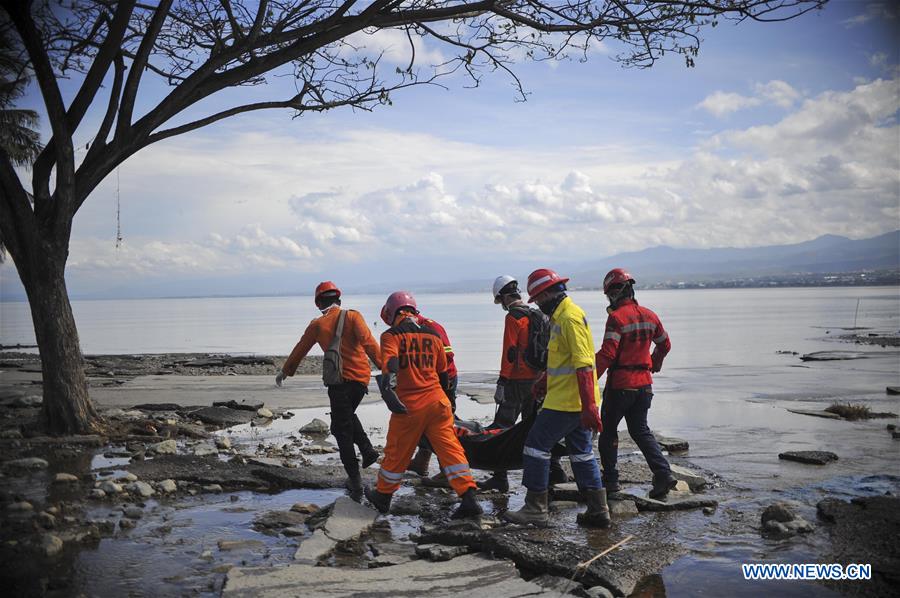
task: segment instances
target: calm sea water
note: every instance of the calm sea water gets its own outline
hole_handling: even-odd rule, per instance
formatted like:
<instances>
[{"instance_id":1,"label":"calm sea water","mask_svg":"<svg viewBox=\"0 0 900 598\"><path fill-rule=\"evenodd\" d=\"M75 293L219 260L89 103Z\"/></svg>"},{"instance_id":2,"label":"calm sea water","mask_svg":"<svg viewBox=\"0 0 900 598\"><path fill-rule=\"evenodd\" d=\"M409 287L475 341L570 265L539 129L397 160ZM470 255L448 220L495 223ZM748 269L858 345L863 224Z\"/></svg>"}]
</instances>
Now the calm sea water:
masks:
<instances>
[{"instance_id":1,"label":"calm sea water","mask_svg":"<svg viewBox=\"0 0 900 598\"><path fill-rule=\"evenodd\" d=\"M717 365L772 365L784 361L775 350L806 352L850 347L836 347L824 332L857 325L881 332L897 332L900 327L900 289L893 287L846 288L662 290L638 292L639 301L658 312L675 346L666 366L670 368L699 367ZM73 305L83 351L88 354L196 352L248 353L284 355L290 352L309 320L318 315L310 297L254 297L75 301ZM462 371L477 372L498 370L504 312L492 303L489 293L473 294L422 294L417 297L422 312L442 323L448 331ZM34 335L27 303L0 303L0 344L34 344ZM573 299L586 310L597 343L602 339L606 301L600 292L572 292ZM345 296L344 306L362 312L376 336L385 328L378 316L385 297L381 295Z\"/></svg>"}]
</instances>

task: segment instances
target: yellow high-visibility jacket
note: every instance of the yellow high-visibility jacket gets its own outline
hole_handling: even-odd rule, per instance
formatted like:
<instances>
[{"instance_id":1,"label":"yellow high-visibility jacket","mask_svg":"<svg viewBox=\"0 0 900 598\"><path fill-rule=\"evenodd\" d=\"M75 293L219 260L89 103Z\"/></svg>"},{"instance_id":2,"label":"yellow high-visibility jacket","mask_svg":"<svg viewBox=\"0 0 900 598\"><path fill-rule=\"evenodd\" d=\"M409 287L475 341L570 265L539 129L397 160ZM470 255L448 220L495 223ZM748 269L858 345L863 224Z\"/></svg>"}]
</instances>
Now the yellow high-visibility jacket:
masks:
<instances>
[{"instance_id":1,"label":"yellow high-visibility jacket","mask_svg":"<svg viewBox=\"0 0 900 598\"><path fill-rule=\"evenodd\" d=\"M570 297L566 297L556 308L550 319L550 336L548 348L547 379L547 393L543 404L543 408L569 412L578 412L582 410L575 370L584 367L594 368L595 354L593 338L585 313ZM600 406L601 396L595 370L593 374L595 402Z\"/></svg>"}]
</instances>

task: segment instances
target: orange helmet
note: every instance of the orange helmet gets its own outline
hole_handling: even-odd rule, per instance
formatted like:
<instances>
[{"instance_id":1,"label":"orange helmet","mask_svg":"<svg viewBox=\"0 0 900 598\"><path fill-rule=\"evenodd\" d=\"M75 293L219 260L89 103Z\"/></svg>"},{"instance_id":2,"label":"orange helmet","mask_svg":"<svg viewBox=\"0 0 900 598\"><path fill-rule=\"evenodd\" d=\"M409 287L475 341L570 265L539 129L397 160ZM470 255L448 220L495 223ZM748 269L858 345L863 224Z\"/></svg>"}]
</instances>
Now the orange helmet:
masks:
<instances>
[{"instance_id":1,"label":"orange helmet","mask_svg":"<svg viewBox=\"0 0 900 598\"><path fill-rule=\"evenodd\" d=\"M529 296L528 302L534 302L535 297L552 286L568 282L570 278L562 278L554 271L550 269L541 268L534 271L529 275L527 283L527 289Z\"/></svg>"},{"instance_id":2,"label":"orange helmet","mask_svg":"<svg viewBox=\"0 0 900 598\"><path fill-rule=\"evenodd\" d=\"M615 268L606 275L603 281L603 293L608 295L611 287L618 285L623 285L629 283L634 284L635 280L634 279L627 270L620 268Z\"/></svg>"},{"instance_id":3,"label":"orange helmet","mask_svg":"<svg viewBox=\"0 0 900 598\"><path fill-rule=\"evenodd\" d=\"M334 293L338 298L341 296L341 292L339 288L331 281L325 281L319 283L316 288L314 296L315 300L318 300L320 296L326 293Z\"/></svg>"}]
</instances>

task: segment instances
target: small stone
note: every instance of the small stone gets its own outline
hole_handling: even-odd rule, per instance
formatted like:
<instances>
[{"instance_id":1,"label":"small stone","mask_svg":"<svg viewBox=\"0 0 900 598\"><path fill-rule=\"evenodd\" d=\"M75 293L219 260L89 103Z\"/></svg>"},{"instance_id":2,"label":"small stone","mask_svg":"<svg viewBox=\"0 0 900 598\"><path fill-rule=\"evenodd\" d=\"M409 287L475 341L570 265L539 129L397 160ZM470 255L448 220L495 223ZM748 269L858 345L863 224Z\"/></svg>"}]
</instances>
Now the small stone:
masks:
<instances>
[{"instance_id":1,"label":"small stone","mask_svg":"<svg viewBox=\"0 0 900 598\"><path fill-rule=\"evenodd\" d=\"M33 511L33 506L30 502L24 501L16 502L7 505L6 510L11 513L23 513Z\"/></svg>"},{"instance_id":2,"label":"small stone","mask_svg":"<svg viewBox=\"0 0 900 598\"><path fill-rule=\"evenodd\" d=\"M106 497L106 492L99 488L95 488L90 491L89 497L95 499L102 499Z\"/></svg>"},{"instance_id":3,"label":"small stone","mask_svg":"<svg viewBox=\"0 0 900 598\"><path fill-rule=\"evenodd\" d=\"M134 474L130 472L116 478L116 482L123 483L136 482L139 478Z\"/></svg>"},{"instance_id":4,"label":"small stone","mask_svg":"<svg viewBox=\"0 0 900 598\"><path fill-rule=\"evenodd\" d=\"M328 424L320 419L316 418L299 429L299 433L310 434L327 434L330 432L330 428Z\"/></svg>"},{"instance_id":5,"label":"small stone","mask_svg":"<svg viewBox=\"0 0 900 598\"><path fill-rule=\"evenodd\" d=\"M307 535L308 529L304 527L288 527L281 530L282 534L288 537L298 537Z\"/></svg>"},{"instance_id":6,"label":"small stone","mask_svg":"<svg viewBox=\"0 0 900 598\"><path fill-rule=\"evenodd\" d=\"M42 548L45 555L49 557L53 557L62 551L64 545L62 540L57 536L49 534L42 538Z\"/></svg>"},{"instance_id":7,"label":"small stone","mask_svg":"<svg viewBox=\"0 0 900 598\"><path fill-rule=\"evenodd\" d=\"M263 407L259 409L256 412L259 417L261 417L268 419L272 419L275 415L267 408Z\"/></svg>"},{"instance_id":8,"label":"small stone","mask_svg":"<svg viewBox=\"0 0 900 598\"><path fill-rule=\"evenodd\" d=\"M59 514L59 509L55 506L51 506L46 509L46 512L51 514L55 516Z\"/></svg>"},{"instance_id":9,"label":"small stone","mask_svg":"<svg viewBox=\"0 0 900 598\"><path fill-rule=\"evenodd\" d=\"M0 431L0 438L5 439L19 439L23 438L22 433L17 429L8 429Z\"/></svg>"},{"instance_id":10,"label":"small stone","mask_svg":"<svg viewBox=\"0 0 900 598\"><path fill-rule=\"evenodd\" d=\"M101 483L100 488L103 491L108 495L121 493L123 490L122 486L114 482L108 480Z\"/></svg>"},{"instance_id":11,"label":"small stone","mask_svg":"<svg viewBox=\"0 0 900 598\"><path fill-rule=\"evenodd\" d=\"M132 529L136 527L137 523L131 519L124 518L119 520L119 525L121 529Z\"/></svg>"},{"instance_id":12,"label":"small stone","mask_svg":"<svg viewBox=\"0 0 900 598\"><path fill-rule=\"evenodd\" d=\"M207 550L202 552L199 558L202 560L208 561L212 561L214 557L213 558L213 554L211 550Z\"/></svg>"},{"instance_id":13,"label":"small stone","mask_svg":"<svg viewBox=\"0 0 900 598\"><path fill-rule=\"evenodd\" d=\"M4 464L4 468L15 469L33 470L46 469L48 466L48 462L43 459L35 457L28 458L25 458L8 461Z\"/></svg>"},{"instance_id":14,"label":"small stone","mask_svg":"<svg viewBox=\"0 0 900 598\"><path fill-rule=\"evenodd\" d=\"M112 535L115 531L115 520L100 520L93 522L97 527L101 535L106 536Z\"/></svg>"},{"instance_id":15,"label":"small stone","mask_svg":"<svg viewBox=\"0 0 900 598\"><path fill-rule=\"evenodd\" d=\"M786 522L794 520L797 516L787 503L778 502L768 506L761 515L761 522L764 526L769 521Z\"/></svg>"},{"instance_id":16,"label":"small stone","mask_svg":"<svg viewBox=\"0 0 900 598\"><path fill-rule=\"evenodd\" d=\"M221 574L228 573L233 566L232 564L223 564L215 567L211 570L215 573Z\"/></svg>"},{"instance_id":17,"label":"small stone","mask_svg":"<svg viewBox=\"0 0 900 598\"><path fill-rule=\"evenodd\" d=\"M626 500L621 501L617 500L615 501L609 501L608 504L610 511L610 515L618 517L638 515L639 511L634 501Z\"/></svg>"},{"instance_id":18,"label":"small stone","mask_svg":"<svg viewBox=\"0 0 900 598\"><path fill-rule=\"evenodd\" d=\"M211 484L202 486L202 490L205 492L217 493L221 493L223 490L222 486L218 484Z\"/></svg>"},{"instance_id":19,"label":"small stone","mask_svg":"<svg viewBox=\"0 0 900 598\"><path fill-rule=\"evenodd\" d=\"M147 483L142 481L132 482L128 487L129 492L136 494L146 499L156 493L151 486Z\"/></svg>"},{"instance_id":20,"label":"small stone","mask_svg":"<svg viewBox=\"0 0 900 598\"><path fill-rule=\"evenodd\" d=\"M585 590L584 595L590 598L614 598L614 594L604 587L602 586L595 586Z\"/></svg>"},{"instance_id":21,"label":"small stone","mask_svg":"<svg viewBox=\"0 0 900 598\"><path fill-rule=\"evenodd\" d=\"M231 439L228 437L217 437L215 440L216 447L221 450L226 450L232 448Z\"/></svg>"},{"instance_id":22,"label":"small stone","mask_svg":"<svg viewBox=\"0 0 900 598\"><path fill-rule=\"evenodd\" d=\"M176 492L177 488L177 485L175 481L171 479L167 479L159 482L158 484L158 488L160 492L168 494L171 493Z\"/></svg>"},{"instance_id":23,"label":"small stone","mask_svg":"<svg viewBox=\"0 0 900 598\"><path fill-rule=\"evenodd\" d=\"M75 483L79 481L78 477L72 474L66 473L57 473L54 478L54 483Z\"/></svg>"},{"instance_id":24,"label":"small stone","mask_svg":"<svg viewBox=\"0 0 900 598\"><path fill-rule=\"evenodd\" d=\"M690 494L691 490L687 482L682 480L678 480L672 491L688 494Z\"/></svg>"},{"instance_id":25,"label":"small stone","mask_svg":"<svg viewBox=\"0 0 900 598\"><path fill-rule=\"evenodd\" d=\"M45 512L41 512L36 516L36 520L38 524L42 527L46 529L53 529L56 525L56 518L52 514Z\"/></svg>"},{"instance_id":26,"label":"small stone","mask_svg":"<svg viewBox=\"0 0 900 598\"><path fill-rule=\"evenodd\" d=\"M151 445L148 450L157 454L175 454L177 451L177 445L175 440L169 439L156 444Z\"/></svg>"},{"instance_id":27,"label":"small stone","mask_svg":"<svg viewBox=\"0 0 900 598\"><path fill-rule=\"evenodd\" d=\"M702 512L706 515L713 515L716 511L715 507L703 507Z\"/></svg>"},{"instance_id":28,"label":"small stone","mask_svg":"<svg viewBox=\"0 0 900 598\"><path fill-rule=\"evenodd\" d=\"M140 519L143 515L143 511L140 507L134 506L128 506L123 509L123 512L126 517L130 519Z\"/></svg>"}]
</instances>

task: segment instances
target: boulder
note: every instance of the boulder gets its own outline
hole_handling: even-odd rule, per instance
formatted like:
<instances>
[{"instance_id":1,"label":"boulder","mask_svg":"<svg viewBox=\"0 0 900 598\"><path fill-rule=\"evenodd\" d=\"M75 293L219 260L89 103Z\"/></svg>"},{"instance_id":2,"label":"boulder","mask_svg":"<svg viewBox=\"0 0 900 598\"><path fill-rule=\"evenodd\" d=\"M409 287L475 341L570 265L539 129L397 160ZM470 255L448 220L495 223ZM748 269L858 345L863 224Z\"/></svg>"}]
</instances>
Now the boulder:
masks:
<instances>
[{"instance_id":1,"label":"boulder","mask_svg":"<svg viewBox=\"0 0 900 598\"><path fill-rule=\"evenodd\" d=\"M177 444L175 440L170 439L151 445L148 449L149 451L158 454L175 454L177 451Z\"/></svg>"},{"instance_id":2,"label":"boulder","mask_svg":"<svg viewBox=\"0 0 900 598\"><path fill-rule=\"evenodd\" d=\"M654 436L661 448L671 453L685 452L689 450L689 445L688 441L682 439L665 436L656 432L653 432Z\"/></svg>"},{"instance_id":3,"label":"boulder","mask_svg":"<svg viewBox=\"0 0 900 598\"><path fill-rule=\"evenodd\" d=\"M167 494L174 493L177 489L177 485L175 481L171 479L166 479L159 482L158 485L160 492Z\"/></svg>"},{"instance_id":4,"label":"boulder","mask_svg":"<svg viewBox=\"0 0 900 598\"><path fill-rule=\"evenodd\" d=\"M625 517L637 515L639 511L634 501L627 500L610 500L608 504L611 516L616 517Z\"/></svg>"},{"instance_id":5,"label":"boulder","mask_svg":"<svg viewBox=\"0 0 900 598\"><path fill-rule=\"evenodd\" d=\"M118 494L122 492L123 490L122 486L110 480L105 480L107 481L102 482L99 488L101 490L107 495Z\"/></svg>"},{"instance_id":6,"label":"boulder","mask_svg":"<svg viewBox=\"0 0 900 598\"><path fill-rule=\"evenodd\" d=\"M838 456L832 452L822 451L790 451L779 453L778 459L793 461L808 464L821 465L825 465L833 461L838 461Z\"/></svg>"},{"instance_id":7,"label":"boulder","mask_svg":"<svg viewBox=\"0 0 900 598\"><path fill-rule=\"evenodd\" d=\"M215 444L218 449L223 450L227 450L232 447L231 438L225 436L215 438Z\"/></svg>"},{"instance_id":8,"label":"boulder","mask_svg":"<svg viewBox=\"0 0 900 598\"><path fill-rule=\"evenodd\" d=\"M683 499L679 497L670 499L664 501L622 492L619 492L616 497L633 501L639 511L669 511L699 509L706 507L714 507L718 506L718 502L713 499L700 498L692 497Z\"/></svg>"},{"instance_id":9,"label":"boulder","mask_svg":"<svg viewBox=\"0 0 900 598\"><path fill-rule=\"evenodd\" d=\"M57 473L54 478L54 483L62 484L75 483L79 481L78 477L72 474L66 473Z\"/></svg>"},{"instance_id":10,"label":"boulder","mask_svg":"<svg viewBox=\"0 0 900 598\"><path fill-rule=\"evenodd\" d=\"M47 557L54 557L62 551L64 544L62 540L57 536L49 534L42 538L41 545L43 552Z\"/></svg>"},{"instance_id":11,"label":"boulder","mask_svg":"<svg viewBox=\"0 0 900 598\"><path fill-rule=\"evenodd\" d=\"M322 434L321 435L327 434L331 431L329 425L325 422L317 418L315 418L307 424L298 429L300 433L316 435Z\"/></svg>"},{"instance_id":12,"label":"boulder","mask_svg":"<svg viewBox=\"0 0 900 598\"><path fill-rule=\"evenodd\" d=\"M277 532L279 529L299 526L306 522L307 515L292 511L271 511L263 514L256 517L253 522L253 528L262 532Z\"/></svg>"},{"instance_id":13,"label":"boulder","mask_svg":"<svg viewBox=\"0 0 900 598\"><path fill-rule=\"evenodd\" d=\"M684 481L689 486L690 490L695 492L704 488L707 484L707 480L701 475L694 471L678 465L670 464L672 475L678 480Z\"/></svg>"},{"instance_id":14,"label":"boulder","mask_svg":"<svg viewBox=\"0 0 900 598\"><path fill-rule=\"evenodd\" d=\"M273 412L267 408L263 407L256 411L257 416L268 419L272 419L274 416Z\"/></svg>"},{"instance_id":15,"label":"boulder","mask_svg":"<svg viewBox=\"0 0 900 598\"><path fill-rule=\"evenodd\" d=\"M144 498L148 498L156 493L154 490L148 483L142 481L138 481L130 484L127 488L130 493L135 494Z\"/></svg>"},{"instance_id":16,"label":"boulder","mask_svg":"<svg viewBox=\"0 0 900 598\"><path fill-rule=\"evenodd\" d=\"M377 516L377 512L354 501L343 495L336 500L327 518L313 534L301 544L294 557L298 561L308 563L314 563L329 554L339 542L345 542L356 539L373 524Z\"/></svg>"},{"instance_id":17,"label":"boulder","mask_svg":"<svg viewBox=\"0 0 900 598\"><path fill-rule=\"evenodd\" d=\"M782 502L778 502L768 506L761 514L762 534L780 538L791 536L798 533L808 533L813 531L813 526L808 522L794 512L790 505Z\"/></svg>"}]
</instances>

